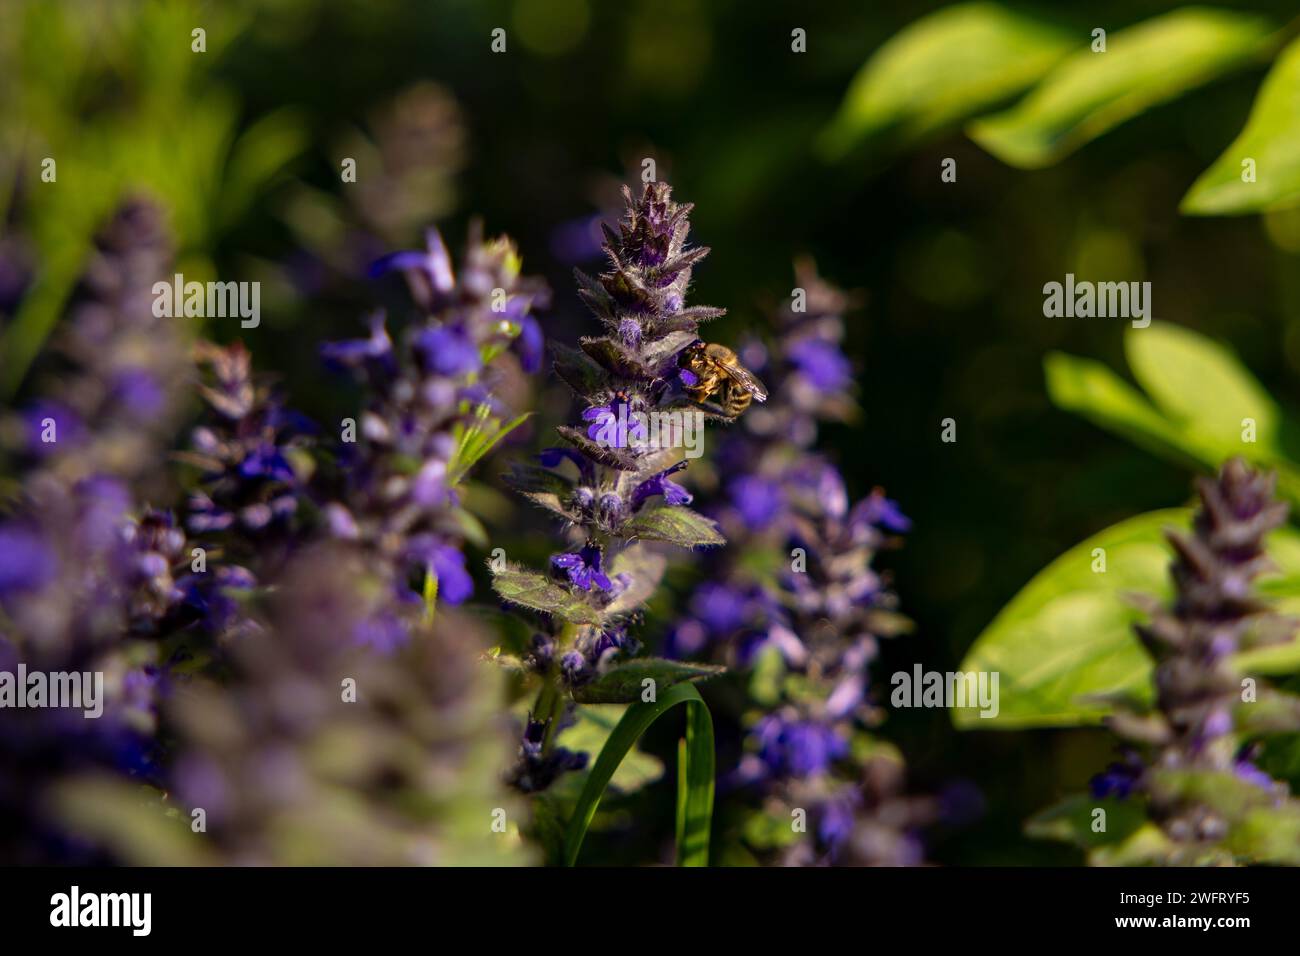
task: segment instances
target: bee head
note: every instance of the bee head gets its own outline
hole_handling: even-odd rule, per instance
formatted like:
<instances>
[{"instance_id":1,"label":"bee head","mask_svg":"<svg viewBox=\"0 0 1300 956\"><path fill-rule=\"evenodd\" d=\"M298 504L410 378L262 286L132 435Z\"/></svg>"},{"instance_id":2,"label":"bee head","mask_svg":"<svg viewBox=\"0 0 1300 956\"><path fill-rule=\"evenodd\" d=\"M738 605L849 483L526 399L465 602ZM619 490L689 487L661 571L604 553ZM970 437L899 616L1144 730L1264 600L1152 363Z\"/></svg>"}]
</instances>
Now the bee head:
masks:
<instances>
[{"instance_id":1,"label":"bee head","mask_svg":"<svg viewBox=\"0 0 1300 956\"><path fill-rule=\"evenodd\" d=\"M684 362L693 360L702 354L705 347L703 340L698 339L684 348L680 354L680 361Z\"/></svg>"}]
</instances>

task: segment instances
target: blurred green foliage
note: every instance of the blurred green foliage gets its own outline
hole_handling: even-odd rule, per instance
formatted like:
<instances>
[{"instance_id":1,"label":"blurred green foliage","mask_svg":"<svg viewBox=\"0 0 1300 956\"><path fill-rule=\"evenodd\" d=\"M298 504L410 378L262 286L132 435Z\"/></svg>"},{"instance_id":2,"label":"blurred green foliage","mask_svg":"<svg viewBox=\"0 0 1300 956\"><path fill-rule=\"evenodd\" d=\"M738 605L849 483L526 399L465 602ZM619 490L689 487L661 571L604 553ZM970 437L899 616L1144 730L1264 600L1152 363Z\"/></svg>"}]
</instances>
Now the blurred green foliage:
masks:
<instances>
[{"instance_id":1,"label":"blurred green foliage","mask_svg":"<svg viewBox=\"0 0 1300 956\"><path fill-rule=\"evenodd\" d=\"M7 204L21 196L21 214L42 267L35 286L0 340L5 360L0 392L11 397L53 326L81 267L92 233L123 196L142 192L164 202L181 243L181 269L205 280L214 272L208 257L218 238L244 215L271 178L286 174L286 165L305 145L305 132L294 110L285 107L262 117L246 117L235 91L210 82L207 67L246 30L252 14L248 4L205 5L197 2L47 3L19 0L0 11L0 69L13 91L0 118L0 202ZM45 159L54 160L52 183L37 177ZM191 30L204 29L201 53Z\"/></svg>"}]
</instances>

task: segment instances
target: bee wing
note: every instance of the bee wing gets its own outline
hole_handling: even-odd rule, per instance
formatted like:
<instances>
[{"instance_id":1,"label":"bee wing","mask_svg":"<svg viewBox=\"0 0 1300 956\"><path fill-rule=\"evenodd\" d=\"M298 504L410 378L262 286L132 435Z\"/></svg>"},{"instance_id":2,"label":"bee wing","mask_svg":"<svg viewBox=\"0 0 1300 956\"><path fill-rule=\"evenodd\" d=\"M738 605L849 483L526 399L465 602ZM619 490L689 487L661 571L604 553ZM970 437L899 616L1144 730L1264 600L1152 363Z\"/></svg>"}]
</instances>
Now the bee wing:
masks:
<instances>
[{"instance_id":1,"label":"bee wing","mask_svg":"<svg viewBox=\"0 0 1300 956\"><path fill-rule=\"evenodd\" d=\"M760 402L766 401L768 394L766 388L758 378L750 371L737 363L724 363L718 362L718 366L728 377L754 396Z\"/></svg>"}]
</instances>

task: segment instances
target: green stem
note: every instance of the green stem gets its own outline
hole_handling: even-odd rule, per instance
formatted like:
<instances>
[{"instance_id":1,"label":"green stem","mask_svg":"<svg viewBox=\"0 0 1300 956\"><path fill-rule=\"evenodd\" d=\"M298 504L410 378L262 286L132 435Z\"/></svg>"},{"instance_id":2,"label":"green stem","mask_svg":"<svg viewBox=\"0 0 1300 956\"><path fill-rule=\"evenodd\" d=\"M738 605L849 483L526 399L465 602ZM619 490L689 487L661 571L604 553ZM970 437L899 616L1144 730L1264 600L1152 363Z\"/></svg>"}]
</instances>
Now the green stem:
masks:
<instances>
[{"instance_id":1,"label":"green stem","mask_svg":"<svg viewBox=\"0 0 1300 956\"><path fill-rule=\"evenodd\" d=\"M548 721L543 740L543 753L549 753L553 745L558 726L566 705L566 697L561 688L553 665L551 671L542 676L544 683L538 694L533 711L533 719ZM577 634L577 625L566 622L557 640L557 646L561 652L571 646Z\"/></svg>"},{"instance_id":2,"label":"green stem","mask_svg":"<svg viewBox=\"0 0 1300 956\"><path fill-rule=\"evenodd\" d=\"M424 610L425 619L428 624L432 624L435 615L439 583L437 576L432 566L427 566L426 571L423 596L425 605Z\"/></svg>"}]
</instances>

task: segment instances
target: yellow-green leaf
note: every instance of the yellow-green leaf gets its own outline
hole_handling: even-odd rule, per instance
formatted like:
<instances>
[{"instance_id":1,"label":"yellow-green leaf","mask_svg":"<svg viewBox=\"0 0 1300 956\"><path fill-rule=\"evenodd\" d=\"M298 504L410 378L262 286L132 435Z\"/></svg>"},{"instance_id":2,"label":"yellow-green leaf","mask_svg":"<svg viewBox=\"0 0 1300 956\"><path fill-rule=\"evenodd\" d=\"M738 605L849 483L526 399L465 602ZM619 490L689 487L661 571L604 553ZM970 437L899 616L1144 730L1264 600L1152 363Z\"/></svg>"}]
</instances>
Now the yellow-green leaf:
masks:
<instances>
[{"instance_id":1,"label":"yellow-green leaf","mask_svg":"<svg viewBox=\"0 0 1300 956\"><path fill-rule=\"evenodd\" d=\"M1235 12L1202 8L1182 8L1109 35L1105 52L1094 52L1086 36L1080 50L1056 66L1027 97L1007 112L972 123L969 133L976 142L1008 164L1026 169L1048 165L1131 117L1260 58L1272 45L1273 26L1264 18Z\"/></svg>"},{"instance_id":2,"label":"yellow-green leaf","mask_svg":"<svg viewBox=\"0 0 1300 956\"><path fill-rule=\"evenodd\" d=\"M1283 51L1265 80L1244 129L1217 160L1197 179L1184 198L1180 207L1182 212L1195 215L1236 215L1290 206L1300 200L1300 40L1295 40Z\"/></svg>"},{"instance_id":3,"label":"yellow-green leaf","mask_svg":"<svg viewBox=\"0 0 1300 956\"><path fill-rule=\"evenodd\" d=\"M1208 338L1181 327L1160 321L1145 328L1128 328L1125 339L1125 351L1134 376L1164 414L1191 435L1197 445L1205 450L1213 464L1235 454L1248 454L1254 457L1273 457L1281 413L1267 391L1229 351ZM1255 422L1255 443L1244 443L1242 439L1246 418Z\"/></svg>"},{"instance_id":4,"label":"yellow-green leaf","mask_svg":"<svg viewBox=\"0 0 1300 956\"><path fill-rule=\"evenodd\" d=\"M994 3L970 3L949 7L920 19L886 42L863 66L850 85L837 116L822 135L822 148L832 157L841 156L861 140L886 131L897 132L902 140L914 139L992 107L1029 87L1078 41L1058 28Z\"/></svg>"}]
</instances>

